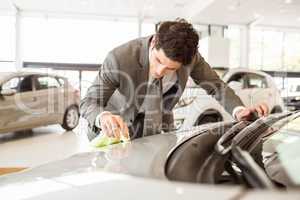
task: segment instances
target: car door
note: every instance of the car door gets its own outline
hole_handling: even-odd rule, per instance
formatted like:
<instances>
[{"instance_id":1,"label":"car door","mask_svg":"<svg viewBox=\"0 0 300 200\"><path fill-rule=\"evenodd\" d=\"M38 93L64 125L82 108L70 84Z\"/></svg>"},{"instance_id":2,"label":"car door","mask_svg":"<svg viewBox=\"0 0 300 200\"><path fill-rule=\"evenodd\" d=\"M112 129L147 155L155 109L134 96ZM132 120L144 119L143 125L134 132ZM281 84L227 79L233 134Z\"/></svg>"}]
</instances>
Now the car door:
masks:
<instances>
[{"instance_id":1,"label":"car door","mask_svg":"<svg viewBox=\"0 0 300 200\"><path fill-rule=\"evenodd\" d=\"M34 79L34 88L36 97L39 99L38 107L43 111L41 117L41 121L42 121L46 124L48 124L60 122L60 119L64 112L64 105L59 103L64 101L64 92L62 87L58 80L55 77L43 75L39 75L41 76L35 76Z\"/></svg>"},{"instance_id":2,"label":"car door","mask_svg":"<svg viewBox=\"0 0 300 200\"><path fill-rule=\"evenodd\" d=\"M15 90L16 94L9 96L1 96L0 103L0 111L1 115L0 120L0 132L7 131L11 131L25 129L34 127L34 118L38 117L35 108L36 100L33 93L32 86L32 77L30 76L25 77L21 76L19 77L14 77L2 84L2 90L11 89Z\"/></svg>"}]
</instances>

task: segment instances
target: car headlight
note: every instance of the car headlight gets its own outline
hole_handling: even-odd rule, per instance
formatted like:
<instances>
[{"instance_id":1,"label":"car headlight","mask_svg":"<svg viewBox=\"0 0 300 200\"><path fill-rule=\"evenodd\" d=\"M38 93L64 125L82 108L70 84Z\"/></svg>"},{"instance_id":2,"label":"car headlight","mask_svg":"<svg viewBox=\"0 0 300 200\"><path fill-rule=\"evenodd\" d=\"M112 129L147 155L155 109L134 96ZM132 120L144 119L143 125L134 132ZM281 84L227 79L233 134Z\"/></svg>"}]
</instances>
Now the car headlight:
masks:
<instances>
[{"instance_id":1,"label":"car headlight","mask_svg":"<svg viewBox=\"0 0 300 200\"><path fill-rule=\"evenodd\" d=\"M300 96L296 97L295 98L296 101L300 101Z\"/></svg>"}]
</instances>

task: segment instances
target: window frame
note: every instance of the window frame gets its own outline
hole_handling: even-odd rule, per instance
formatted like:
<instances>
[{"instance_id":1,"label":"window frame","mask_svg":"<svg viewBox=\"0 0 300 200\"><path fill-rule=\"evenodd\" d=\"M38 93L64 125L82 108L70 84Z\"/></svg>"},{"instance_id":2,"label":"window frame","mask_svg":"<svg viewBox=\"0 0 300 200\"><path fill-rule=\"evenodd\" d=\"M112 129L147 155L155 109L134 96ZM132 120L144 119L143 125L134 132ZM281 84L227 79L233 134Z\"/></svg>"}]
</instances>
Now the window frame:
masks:
<instances>
[{"instance_id":1,"label":"window frame","mask_svg":"<svg viewBox=\"0 0 300 200\"><path fill-rule=\"evenodd\" d=\"M33 82L35 91L38 91L52 89L58 89L62 87L63 86L55 76L43 75L36 75L34 76L34 80ZM53 88L55 87L50 87L50 89L47 81L47 88L39 89L37 88L39 81L38 83L39 79L38 81L39 78L44 78L42 77L50 78L54 79L57 83L60 86Z\"/></svg>"}]
</instances>

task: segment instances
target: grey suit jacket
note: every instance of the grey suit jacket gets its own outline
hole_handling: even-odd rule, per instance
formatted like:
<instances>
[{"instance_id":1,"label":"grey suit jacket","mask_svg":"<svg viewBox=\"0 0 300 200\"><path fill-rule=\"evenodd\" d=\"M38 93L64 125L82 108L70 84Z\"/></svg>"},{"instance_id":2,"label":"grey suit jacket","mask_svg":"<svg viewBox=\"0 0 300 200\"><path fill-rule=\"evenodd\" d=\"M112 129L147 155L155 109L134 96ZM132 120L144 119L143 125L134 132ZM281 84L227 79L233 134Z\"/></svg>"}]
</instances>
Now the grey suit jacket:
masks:
<instances>
[{"instance_id":1,"label":"grey suit jacket","mask_svg":"<svg viewBox=\"0 0 300 200\"><path fill-rule=\"evenodd\" d=\"M97 135L99 131L95 124L95 120L98 114L104 111L109 111L119 115L123 118L126 123L132 124L138 114L146 93L147 84L149 75L149 58L148 60L149 44L152 36L133 40L116 48L109 52L105 60L100 68L97 76L93 83L88 90L86 95L80 105L80 110L82 117L88 121L89 127L88 136L90 140ZM235 107L243 105L240 99L217 75L199 53L197 53L190 65L182 66L177 72L179 88L174 95L167 99L166 103L169 110L171 111L178 101L182 94L189 76L209 94L213 94L216 99L223 105L230 114ZM163 115L163 124L173 124L173 114L169 112Z\"/></svg>"}]
</instances>

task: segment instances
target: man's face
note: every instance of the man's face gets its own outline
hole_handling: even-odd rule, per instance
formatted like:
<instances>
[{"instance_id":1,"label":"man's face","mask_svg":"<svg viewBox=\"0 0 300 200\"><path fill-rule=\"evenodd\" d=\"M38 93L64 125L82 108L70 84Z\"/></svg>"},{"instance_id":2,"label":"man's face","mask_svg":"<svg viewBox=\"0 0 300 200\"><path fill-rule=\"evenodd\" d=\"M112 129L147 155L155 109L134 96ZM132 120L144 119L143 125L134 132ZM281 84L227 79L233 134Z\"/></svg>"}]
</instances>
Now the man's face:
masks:
<instances>
[{"instance_id":1,"label":"man's face","mask_svg":"<svg viewBox=\"0 0 300 200\"><path fill-rule=\"evenodd\" d=\"M177 71L182 65L181 63L172 60L167 57L162 49L157 50L153 45L150 50L149 62L150 64L150 75L155 78L161 78L166 75L173 72Z\"/></svg>"}]
</instances>

